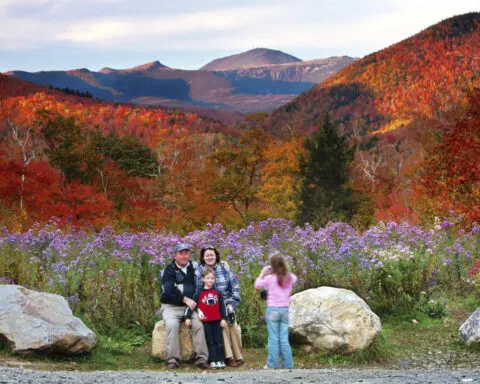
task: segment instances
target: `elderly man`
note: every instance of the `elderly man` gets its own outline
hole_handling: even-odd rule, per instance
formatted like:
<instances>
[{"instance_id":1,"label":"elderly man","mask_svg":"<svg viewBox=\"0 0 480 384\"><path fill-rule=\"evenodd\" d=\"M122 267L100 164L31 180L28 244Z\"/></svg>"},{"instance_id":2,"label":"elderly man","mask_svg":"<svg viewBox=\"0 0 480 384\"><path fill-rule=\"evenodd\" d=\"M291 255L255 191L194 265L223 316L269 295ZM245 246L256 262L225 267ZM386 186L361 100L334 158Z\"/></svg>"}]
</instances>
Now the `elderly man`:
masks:
<instances>
[{"instance_id":1,"label":"elderly man","mask_svg":"<svg viewBox=\"0 0 480 384\"><path fill-rule=\"evenodd\" d=\"M162 306L162 315L166 325L166 339L167 369L174 369L179 367L180 359L179 328L180 323L184 316L187 306L192 310L191 327L193 346L196 356L196 365L202 369L209 369L208 358L208 350L204 333L203 325L198 316L197 311L193 312L197 304L192 299L195 293L196 286L195 281L195 269L193 264L190 260L191 247L187 244L182 243L177 245L174 250L173 261L167 265L162 275L162 282L163 290L161 298Z\"/></svg>"}]
</instances>

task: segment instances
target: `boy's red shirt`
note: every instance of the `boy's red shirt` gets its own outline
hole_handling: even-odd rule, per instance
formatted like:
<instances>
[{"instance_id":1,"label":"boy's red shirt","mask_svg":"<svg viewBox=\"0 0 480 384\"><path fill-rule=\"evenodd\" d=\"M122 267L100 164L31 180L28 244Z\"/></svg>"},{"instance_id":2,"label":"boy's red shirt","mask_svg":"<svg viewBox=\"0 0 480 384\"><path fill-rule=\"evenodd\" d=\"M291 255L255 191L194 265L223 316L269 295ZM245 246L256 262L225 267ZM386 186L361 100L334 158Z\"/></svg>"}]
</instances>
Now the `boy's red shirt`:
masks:
<instances>
[{"instance_id":1,"label":"boy's red shirt","mask_svg":"<svg viewBox=\"0 0 480 384\"><path fill-rule=\"evenodd\" d=\"M208 322L222 320L223 317L225 317L225 310L222 296L216 289L213 288L209 289L203 289L200 293L198 297L197 304L198 309L203 312L204 316L203 322Z\"/></svg>"}]
</instances>

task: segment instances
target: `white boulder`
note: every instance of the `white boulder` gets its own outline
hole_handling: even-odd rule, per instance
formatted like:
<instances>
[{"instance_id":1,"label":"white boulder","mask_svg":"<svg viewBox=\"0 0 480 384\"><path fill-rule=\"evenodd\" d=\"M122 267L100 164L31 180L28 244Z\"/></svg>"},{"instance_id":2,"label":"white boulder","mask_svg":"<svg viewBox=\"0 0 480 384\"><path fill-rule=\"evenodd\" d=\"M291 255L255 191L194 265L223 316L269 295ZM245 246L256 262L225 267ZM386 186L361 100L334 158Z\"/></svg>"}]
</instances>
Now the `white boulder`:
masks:
<instances>
[{"instance_id":1,"label":"white boulder","mask_svg":"<svg viewBox=\"0 0 480 384\"><path fill-rule=\"evenodd\" d=\"M459 337L461 341L468 345L476 344L480 343L480 308L478 308L461 326L459 329Z\"/></svg>"},{"instance_id":2,"label":"white boulder","mask_svg":"<svg viewBox=\"0 0 480 384\"><path fill-rule=\"evenodd\" d=\"M15 285L0 285L0 334L11 344L14 352L21 352L33 350L68 354L69 355L90 351L96 343L96 335L78 318L73 315L65 298L59 295L34 291Z\"/></svg>"},{"instance_id":3,"label":"white boulder","mask_svg":"<svg viewBox=\"0 0 480 384\"><path fill-rule=\"evenodd\" d=\"M382 329L380 319L360 297L350 290L328 287L320 287L301 292L292 296L290 303L290 313L289 317L293 342L300 345L301 349L308 352L314 350L327 353L352 353L369 347L380 334Z\"/></svg>"}]
</instances>

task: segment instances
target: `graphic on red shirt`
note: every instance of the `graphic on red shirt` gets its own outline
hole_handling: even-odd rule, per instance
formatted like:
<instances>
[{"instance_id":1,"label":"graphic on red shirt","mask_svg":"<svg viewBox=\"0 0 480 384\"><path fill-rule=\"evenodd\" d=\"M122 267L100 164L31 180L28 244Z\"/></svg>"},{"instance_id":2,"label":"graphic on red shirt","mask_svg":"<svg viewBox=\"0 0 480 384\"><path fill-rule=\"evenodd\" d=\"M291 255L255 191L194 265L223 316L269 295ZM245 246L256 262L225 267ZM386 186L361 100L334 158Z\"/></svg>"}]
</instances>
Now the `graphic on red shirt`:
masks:
<instances>
[{"instance_id":1,"label":"graphic on red shirt","mask_svg":"<svg viewBox=\"0 0 480 384\"><path fill-rule=\"evenodd\" d=\"M216 293L216 292L209 292L205 295L204 295L201 301L206 305L216 305L216 304L218 301L218 297Z\"/></svg>"}]
</instances>

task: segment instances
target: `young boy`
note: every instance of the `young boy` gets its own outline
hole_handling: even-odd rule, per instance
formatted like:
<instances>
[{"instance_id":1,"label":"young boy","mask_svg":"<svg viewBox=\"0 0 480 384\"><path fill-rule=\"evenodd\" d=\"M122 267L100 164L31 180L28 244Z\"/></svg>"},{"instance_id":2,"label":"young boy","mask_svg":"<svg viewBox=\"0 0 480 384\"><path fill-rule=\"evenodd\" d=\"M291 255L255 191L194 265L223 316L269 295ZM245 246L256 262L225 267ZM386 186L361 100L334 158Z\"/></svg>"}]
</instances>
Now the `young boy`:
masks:
<instances>
[{"instance_id":1,"label":"young boy","mask_svg":"<svg viewBox=\"0 0 480 384\"><path fill-rule=\"evenodd\" d=\"M203 286L201 290L196 292L193 299L197 303L197 307L200 319L202 320L209 353L209 361L213 369L225 368L224 358L224 350L222 332L221 328L225 327L227 315L222 294L214 288L215 280L215 274L211 268L205 268L202 278ZM188 306L185 315L185 321L187 326L191 326L191 320L192 313Z\"/></svg>"}]
</instances>

